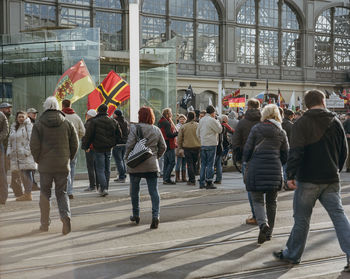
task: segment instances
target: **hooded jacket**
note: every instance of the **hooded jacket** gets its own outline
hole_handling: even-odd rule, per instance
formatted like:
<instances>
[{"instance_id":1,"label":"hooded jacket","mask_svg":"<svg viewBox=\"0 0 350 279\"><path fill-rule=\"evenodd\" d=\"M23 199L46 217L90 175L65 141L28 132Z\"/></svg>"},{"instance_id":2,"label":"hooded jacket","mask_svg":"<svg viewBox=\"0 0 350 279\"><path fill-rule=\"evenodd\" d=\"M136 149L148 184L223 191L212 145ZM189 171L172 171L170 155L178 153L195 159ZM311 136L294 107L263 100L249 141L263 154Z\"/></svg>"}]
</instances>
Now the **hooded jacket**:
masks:
<instances>
[{"instance_id":1,"label":"hooded jacket","mask_svg":"<svg viewBox=\"0 0 350 279\"><path fill-rule=\"evenodd\" d=\"M233 150L240 148L242 151L248 138L250 131L254 125L260 122L261 114L259 109L248 109L246 112L244 119L240 120L236 128L232 138L232 144Z\"/></svg>"},{"instance_id":2,"label":"hooded jacket","mask_svg":"<svg viewBox=\"0 0 350 279\"><path fill-rule=\"evenodd\" d=\"M61 111L55 110L46 110L35 124L33 128L30 143L30 149L36 163L38 163L38 171L44 173L68 173L70 169L69 165L69 161L74 159L78 149L78 137L74 127L65 117Z\"/></svg>"},{"instance_id":3,"label":"hooded jacket","mask_svg":"<svg viewBox=\"0 0 350 279\"><path fill-rule=\"evenodd\" d=\"M16 123L11 124L11 128L8 142L7 153L10 157L11 171L25 170L36 170L36 165L32 156L30 146L30 139L32 132L32 128L33 126L29 118L26 118L23 124L19 125L18 129L16 131Z\"/></svg>"},{"instance_id":4,"label":"hooded jacket","mask_svg":"<svg viewBox=\"0 0 350 279\"><path fill-rule=\"evenodd\" d=\"M339 173L342 169L347 156L348 147L344 129L340 121L336 118L335 114L325 109L311 109L306 112L297 122L293 124L290 143L291 147L289 154L287 165L287 176L288 180L296 179L301 182L306 182L318 184L339 182Z\"/></svg>"},{"instance_id":5,"label":"hooded jacket","mask_svg":"<svg viewBox=\"0 0 350 279\"><path fill-rule=\"evenodd\" d=\"M247 191L263 191L280 190L282 185L283 178L282 173L282 165L286 164L288 153L288 143L286 133L282 128L280 123L267 120L256 125L252 128L244 148L243 157L243 162L249 162L248 173L247 171L246 187Z\"/></svg>"}]
</instances>

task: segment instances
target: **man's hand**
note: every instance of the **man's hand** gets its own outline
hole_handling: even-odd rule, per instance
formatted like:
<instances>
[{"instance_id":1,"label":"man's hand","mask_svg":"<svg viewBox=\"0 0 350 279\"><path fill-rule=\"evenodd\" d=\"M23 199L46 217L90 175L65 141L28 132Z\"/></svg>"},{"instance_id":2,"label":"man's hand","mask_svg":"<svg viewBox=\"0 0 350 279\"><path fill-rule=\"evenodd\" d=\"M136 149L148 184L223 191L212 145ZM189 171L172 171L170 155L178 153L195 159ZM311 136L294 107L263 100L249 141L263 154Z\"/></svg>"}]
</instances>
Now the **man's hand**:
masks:
<instances>
[{"instance_id":1,"label":"man's hand","mask_svg":"<svg viewBox=\"0 0 350 279\"><path fill-rule=\"evenodd\" d=\"M90 148L84 151L87 153L90 152Z\"/></svg>"},{"instance_id":2,"label":"man's hand","mask_svg":"<svg viewBox=\"0 0 350 279\"><path fill-rule=\"evenodd\" d=\"M288 180L287 182L288 188L292 190L296 190L297 188L296 181L294 180Z\"/></svg>"}]
</instances>

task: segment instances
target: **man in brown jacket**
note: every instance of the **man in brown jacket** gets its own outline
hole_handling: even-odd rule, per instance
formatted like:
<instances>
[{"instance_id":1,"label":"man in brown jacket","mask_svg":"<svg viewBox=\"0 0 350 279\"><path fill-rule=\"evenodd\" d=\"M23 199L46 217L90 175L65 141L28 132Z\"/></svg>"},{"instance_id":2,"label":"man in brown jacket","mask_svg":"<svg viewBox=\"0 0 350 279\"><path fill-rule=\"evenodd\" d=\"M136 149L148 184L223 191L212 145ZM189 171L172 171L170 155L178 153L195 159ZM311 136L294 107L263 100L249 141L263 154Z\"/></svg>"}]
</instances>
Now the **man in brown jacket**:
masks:
<instances>
[{"instance_id":1,"label":"man in brown jacket","mask_svg":"<svg viewBox=\"0 0 350 279\"><path fill-rule=\"evenodd\" d=\"M71 216L69 199L67 193L67 181L70 168L70 160L73 160L78 150L78 137L74 127L65 117L63 113L59 110L59 106L56 98L52 96L47 98L43 105L44 112L35 124L33 128L30 144L31 151L35 161L38 165L40 176L41 187L40 198L41 222L40 231L47 231L50 224L49 211L50 213L50 203L52 183L55 182L55 193L61 220L63 224L62 233L65 235L71 231Z\"/></svg>"},{"instance_id":2,"label":"man in brown jacket","mask_svg":"<svg viewBox=\"0 0 350 279\"><path fill-rule=\"evenodd\" d=\"M198 124L195 120L195 112L189 112L187 118L187 123L182 126L179 132L178 137L178 148L184 150L184 154L187 162L188 167L188 171L189 181L186 183L189 185L195 185L195 171L201 145L200 141L197 136L196 132Z\"/></svg>"}]
</instances>

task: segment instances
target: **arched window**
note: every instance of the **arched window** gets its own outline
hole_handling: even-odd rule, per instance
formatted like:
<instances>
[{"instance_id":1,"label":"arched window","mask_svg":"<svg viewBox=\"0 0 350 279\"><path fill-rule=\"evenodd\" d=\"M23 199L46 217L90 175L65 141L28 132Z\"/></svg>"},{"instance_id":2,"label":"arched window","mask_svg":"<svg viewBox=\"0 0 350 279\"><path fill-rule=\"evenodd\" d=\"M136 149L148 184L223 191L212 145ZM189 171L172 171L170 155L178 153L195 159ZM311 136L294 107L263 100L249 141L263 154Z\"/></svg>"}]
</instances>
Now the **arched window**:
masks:
<instances>
[{"instance_id":1,"label":"arched window","mask_svg":"<svg viewBox=\"0 0 350 279\"><path fill-rule=\"evenodd\" d=\"M300 58L300 28L296 13L283 0L247 0L242 6L237 15L237 21L238 25L236 29L236 54L238 62L244 64L277 65L290 66L299 67L301 63ZM258 24L258 33L256 29L256 23Z\"/></svg>"},{"instance_id":2,"label":"arched window","mask_svg":"<svg viewBox=\"0 0 350 279\"><path fill-rule=\"evenodd\" d=\"M195 60L205 62L219 62L219 39L220 27L218 22L219 16L216 8L212 0L144 0L142 7L142 45L151 47L175 37L177 38L179 60L184 60L191 61Z\"/></svg>"},{"instance_id":3,"label":"arched window","mask_svg":"<svg viewBox=\"0 0 350 279\"><path fill-rule=\"evenodd\" d=\"M317 19L315 27L315 67L323 69L346 70L350 68L350 9L339 7L334 7L324 11Z\"/></svg>"}]
</instances>

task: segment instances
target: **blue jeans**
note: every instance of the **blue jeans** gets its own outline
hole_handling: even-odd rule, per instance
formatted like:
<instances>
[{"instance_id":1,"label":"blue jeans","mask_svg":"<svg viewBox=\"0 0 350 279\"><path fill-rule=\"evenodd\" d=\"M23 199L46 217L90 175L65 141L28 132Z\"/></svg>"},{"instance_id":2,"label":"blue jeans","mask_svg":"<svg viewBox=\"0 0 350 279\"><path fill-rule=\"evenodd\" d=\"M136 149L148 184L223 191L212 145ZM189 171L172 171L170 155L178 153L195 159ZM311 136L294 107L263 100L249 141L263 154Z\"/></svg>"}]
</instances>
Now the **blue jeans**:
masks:
<instances>
[{"instance_id":1,"label":"blue jeans","mask_svg":"<svg viewBox=\"0 0 350 279\"><path fill-rule=\"evenodd\" d=\"M95 151L91 150L89 152L85 152L86 162L87 169L88 173L89 181L89 185L90 189L94 189L98 186L97 177L96 167L95 156Z\"/></svg>"},{"instance_id":2,"label":"blue jeans","mask_svg":"<svg viewBox=\"0 0 350 279\"><path fill-rule=\"evenodd\" d=\"M152 207L152 217L159 217L160 205L160 198L158 190L157 177L147 178L146 179L149 193L151 197ZM130 173L130 181L131 185L130 189L130 193L132 205L133 216L137 216L138 217L140 216L139 199L140 187L140 183L141 177L134 176Z\"/></svg>"},{"instance_id":3,"label":"blue jeans","mask_svg":"<svg viewBox=\"0 0 350 279\"><path fill-rule=\"evenodd\" d=\"M8 196L8 189L6 173L5 168L5 153L3 144L0 143L0 203L5 204L6 201Z\"/></svg>"},{"instance_id":4,"label":"blue jeans","mask_svg":"<svg viewBox=\"0 0 350 279\"><path fill-rule=\"evenodd\" d=\"M77 154L76 157L72 160L70 162L70 171L68 175L67 186L67 193L68 195L72 195L73 191L73 185L75 172L75 168L77 163Z\"/></svg>"},{"instance_id":5,"label":"blue jeans","mask_svg":"<svg viewBox=\"0 0 350 279\"><path fill-rule=\"evenodd\" d=\"M175 171L186 171L186 158L184 157L176 157L176 162Z\"/></svg>"},{"instance_id":6,"label":"blue jeans","mask_svg":"<svg viewBox=\"0 0 350 279\"><path fill-rule=\"evenodd\" d=\"M214 173L214 163L216 155L216 150L217 146L201 146L201 154L200 152L201 159L200 180L200 185L201 187L205 186L205 181L209 184L211 184L213 179Z\"/></svg>"},{"instance_id":7,"label":"blue jeans","mask_svg":"<svg viewBox=\"0 0 350 279\"><path fill-rule=\"evenodd\" d=\"M252 218L256 219L255 213L254 211L253 200L251 194L251 192L248 192L248 199L250 206L252 214ZM242 175L244 178L244 176L246 165L244 162L242 165Z\"/></svg>"},{"instance_id":8,"label":"blue jeans","mask_svg":"<svg viewBox=\"0 0 350 279\"><path fill-rule=\"evenodd\" d=\"M97 179L98 182L100 186L100 192L103 192L104 190L108 190L109 186L110 171L110 167L111 151L107 152L95 152L96 171Z\"/></svg>"},{"instance_id":9,"label":"blue jeans","mask_svg":"<svg viewBox=\"0 0 350 279\"><path fill-rule=\"evenodd\" d=\"M50 226L50 208L51 190L53 182L55 183L55 194L59 211L60 217L63 218L67 217L71 219L71 215L69 199L66 191L67 185L68 173L66 172L64 173L40 173L40 199L39 203L41 214L41 225L46 226Z\"/></svg>"},{"instance_id":10,"label":"blue jeans","mask_svg":"<svg viewBox=\"0 0 350 279\"><path fill-rule=\"evenodd\" d=\"M25 192L26 193L31 193L34 180L33 179L33 170L21 170L20 172L21 180L22 180Z\"/></svg>"},{"instance_id":11,"label":"blue jeans","mask_svg":"<svg viewBox=\"0 0 350 279\"><path fill-rule=\"evenodd\" d=\"M215 162L214 167L215 165L216 171L216 177L215 181L221 182L222 178L222 154L218 155L216 155Z\"/></svg>"},{"instance_id":12,"label":"blue jeans","mask_svg":"<svg viewBox=\"0 0 350 279\"><path fill-rule=\"evenodd\" d=\"M175 150L173 149L169 149L171 150L167 150L164 154L164 158L163 175L163 181L167 181L166 182L170 181L171 177L171 173L175 165Z\"/></svg>"},{"instance_id":13,"label":"blue jeans","mask_svg":"<svg viewBox=\"0 0 350 279\"><path fill-rule=\"evenodd\" d=\"M285 249L283 252L283 257L297 263L300 262L306 243L307 236L309 231L310 220L313 208L318 199L320 202L327 211L333 223L341 249L349 258L350 254L350 223L344 212L341 200L340 191L340 184L337 182L330 184L316 184L300 182L297 182L297 188L294 194L293 206L294 216L294 225L290 235Z\"/></svg>"},{"instance_id":14,"label":"blue jeans","mask_svg":"<svg viewBox=\"0 0 350 279\"><path fill-rule=\"evenodd\" d=\"M126 150L126 146L124 145L120 146L117 146L113 148L113 154L112 152L118 171L119 175L119 179L125 179L126 177L126 167L124 159L125 154Z\"/></svg>"}]
</instances>

